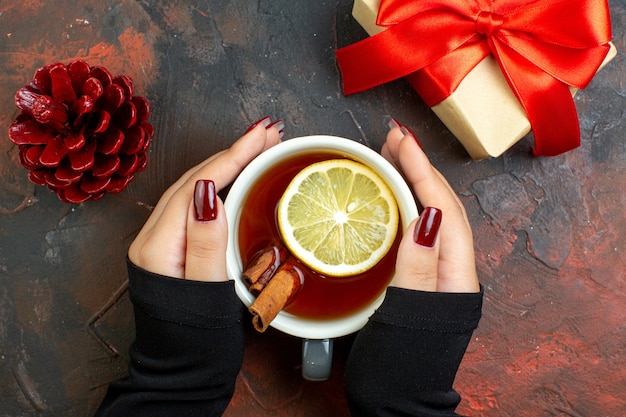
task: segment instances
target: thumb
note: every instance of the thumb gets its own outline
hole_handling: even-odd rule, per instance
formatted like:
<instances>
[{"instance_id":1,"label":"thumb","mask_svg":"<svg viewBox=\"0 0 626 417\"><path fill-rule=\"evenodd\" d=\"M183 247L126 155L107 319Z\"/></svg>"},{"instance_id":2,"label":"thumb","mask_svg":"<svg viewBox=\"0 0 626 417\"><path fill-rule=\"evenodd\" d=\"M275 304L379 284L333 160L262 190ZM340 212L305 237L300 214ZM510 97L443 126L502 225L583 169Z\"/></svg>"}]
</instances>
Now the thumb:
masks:
<instances>
[{"instance_id":1,"label":"thumb","mask_svg":"<svg viewBox=\"0 0 626 417\"><path fill-rule=\"evenodd\" d=\"M195 186L194 195L187 218L187 231L185 269L185 279L201 281L227 281L226 267L227 223L223 205L217 194L215 183L211 180L198 180Z\"/></svg>"},{"instance_id":2,"label":"thumb","mask_svg":"<svg viewBox=\"0 0 626 417\"><path fill-rule=\"evenodd\" d=\"M390 285L408 289L433 292L437 290L439 243L438 234L442 218L442 211L433 207L426 207L418 219L409 226L408 231L403 237L399 248L395 275Z\"/></svg>"}]
</instances>

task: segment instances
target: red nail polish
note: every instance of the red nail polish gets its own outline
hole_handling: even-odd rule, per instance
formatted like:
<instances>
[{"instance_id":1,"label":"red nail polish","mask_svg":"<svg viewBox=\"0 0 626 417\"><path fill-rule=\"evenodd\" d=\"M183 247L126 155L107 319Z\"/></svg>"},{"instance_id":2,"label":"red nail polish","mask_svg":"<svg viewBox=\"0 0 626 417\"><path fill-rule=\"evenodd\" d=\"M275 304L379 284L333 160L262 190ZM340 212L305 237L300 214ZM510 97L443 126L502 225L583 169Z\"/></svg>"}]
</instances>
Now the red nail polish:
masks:
<instances>
[{"instance_id":1,"label":"red nail polish","mask_svg":"<svg viewBox=\"0 0 626 417\"><path fill-rule=\"evenodd\" d=\"M434 246L440 227L442 219L442 214L441 210L433 207L426 207L422 213L415 228L413 239L418 245L431 248Z\"/></svg>"},{"instance_id":2,"label":"red nail polish","mask_svg":"<svg viewBox=\"0 0 626 417\"><path fill-rule=\"evenodd\" d=\"M389 129L390 130L397 127L401 127L402 125L394 118L390 116L386 116L385 119L386 124Z\"/></svg>"},{"instance_id":3,"label":"red nail polish","mask_svg":"<svg viewBox=\"0 0 626 417\"><path fill-rule=\"evenodd\" d=\"M277 129L279 134L279 137L281 140L284 135L284 129L285 125L283 121L282 120L278 120L270 124L265 128L268 129L272 127L273 127Z\"/></svg>"},{"instance_id":4,"label":"red nail polish","mask_svg":"<svg viewBox=\"0 0 626 417\"><path fill-rule=\"evenodd\" d=\"M196 220L201 221L211 221L216 219L217 215L217 195L215 185L212 180L198 180L195 185L194 196L194 205L196 216Z\"/></svg>"},{"instance_id":5,"label":"red nail polish","mask_svg":"<svg viewBox=\"0 0 626 417\"><path fill-rule=\"evenodd\" d=\"M260 124L263 124L266 129L272 122L271 117L272 116L267 116L263 118L252 124L244 133L244 134L249 132L253 129Z\"/></svg>"},{"instance_id":6,"label":"red nail polish","mask_svg":"<svg viewBox=\"0 0 626 417\"><path fill-rule=\"evenodd\" d=\"M409 128L405 126L401 126L401 131L405 136L410 135L415 141L422 150L423 148L417 137Z\"/></svg>"},{"instance_id":7,"label":"red nail polish","mask_svg":"<svg viewBox=\"0 0 626 417\"><path fill-rule=\"evenodd\" d=\"M282 120L278 120L268 125L267 128L268 129L272 127L274 127L278 130L280 131L284 129L285 126L283 121Z\"/></svg>"}]
</instances>

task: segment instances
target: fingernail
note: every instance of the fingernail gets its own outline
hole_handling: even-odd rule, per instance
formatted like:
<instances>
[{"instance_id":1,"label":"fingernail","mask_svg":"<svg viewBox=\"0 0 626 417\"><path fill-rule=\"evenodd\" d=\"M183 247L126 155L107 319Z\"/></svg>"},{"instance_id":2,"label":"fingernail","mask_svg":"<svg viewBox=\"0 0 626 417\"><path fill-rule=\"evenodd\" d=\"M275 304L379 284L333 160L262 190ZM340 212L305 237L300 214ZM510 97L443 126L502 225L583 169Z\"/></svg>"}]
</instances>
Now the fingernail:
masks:
<instances>
[{"instance_id":1,"label":"fingernail","mask_svg":"<svg viewBox=\"0 0 626 417\"><path fill-rule=\"evenodd\" d=\"M440 227L442 219L442 214L441 210L433 207L426 207L423 211L415 228L413 239L418 245L430 248L434 246Z\"/></svg>"},{"instance_id":2,"label":"fingernail","mask_svg":"<svg viewBox=\"0 0 626 417\"><path fill-rule=\"evenodd\" d=\"M198 180L195 185L194 196L194 204L196 216L196 220L201 221L211 221L216 219L217 215L217 198L215 185L212 180Z\"/></svg>"},{"instance_id":3,"label":"fingernail","mask_svg":"<svg viewBox=\"0 0 626 417\"><path fill-rule=\"evenodd\" d=\"M266 128L272 123L271 118L271 116L267 116L263 118L254 123L246 130L244 134L249 132L253 129L260 124L264 125L265 129Z\"/></svg>"},{"instance_id":4,"label":"fingernail","mask_svg":"<svg viewBox=\"0 0 626 417\"><path fill-rule=\"evenodd\" d=\"M423 148L419 140L415 134L407 127L405 126L401 126L400 129L403 134L403 135L407 136L408 135L412 137L420 148L423 149Z\"/></svg>"},{"instance_id":5,"label":"fingernail","mask_svg":"<svg viewBox=\"0 0 626 417\"><path fill-rule=\"evenodd\" d=\"M423 148L416 135L407 127L399 123L396 119L391 116L387 115L389 116L385 116L385 121L389 129L390 130L396 128L400 128L401 132L405 136L409 135L412 136L420 148L424 149Z\"/></svg>"},{"instance_id":6,"label":"fingernail","mask_svg":"<svg viewBox=\"0 0 626 417\"><path fill-rule=\"evenodd\" d=\"M401 127L401 125L396 119L389 115L388 115L384 117L384 123L388 126L389 130L392 130L394 128Z\"/></svg>"},{"instance_id":7,"label":"fingernail","mask_svg":"<svg viewBox=\"0 0 626 417\"><path fill-rule=\"evenodd\" d=\"M273 127L277 129L275 130L278 130L280 140L281 139L282 139L284 135L284 129L285 125L283 121L282 120L278 120L270 124L265 128L268 129Z\"/></svg>"}]
</instances>

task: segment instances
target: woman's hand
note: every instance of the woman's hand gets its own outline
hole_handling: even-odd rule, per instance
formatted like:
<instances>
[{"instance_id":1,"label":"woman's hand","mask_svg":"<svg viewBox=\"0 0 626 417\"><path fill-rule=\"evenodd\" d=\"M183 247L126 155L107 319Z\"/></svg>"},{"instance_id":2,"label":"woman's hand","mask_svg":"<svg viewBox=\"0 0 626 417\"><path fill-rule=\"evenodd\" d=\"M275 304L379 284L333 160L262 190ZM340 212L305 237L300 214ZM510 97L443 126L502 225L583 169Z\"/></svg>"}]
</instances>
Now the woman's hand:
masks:
<instances>
[{"instance_id":1,"label":"woman's hand","mask_svg":"<svg viewBox=\"0 0 626 417\"><path fill-rule=\"evenodd\" d=\"M216 194L235 179L247 164L258 155L267 149L279 143L284 125L281 121L272 122L269 116L251 126L246 133L229 148L214 155L188 171L164 193L144 226L130 247L128 255L131 262L148 271L171 277L202 281L227 281L226 263L227 221L222 202Z\"/></svg>"},{"instance_id":2,"label":"woman's hand","mask_svg":"<svg viewBox=\"0 0 626 417\"><path fill-rule=\"evenodd\" d=\"M409 130L392 120L386 142L382 147L381 154L398 168L414 191L418 200L424 208L419 218L411 223L403 238L399 249L395 274L391 285L404 288L424 291L473 293L480 290L475 264L472 233L463 205L441 173L432 166L416 138Z\"/></svg>"}]
</instances>

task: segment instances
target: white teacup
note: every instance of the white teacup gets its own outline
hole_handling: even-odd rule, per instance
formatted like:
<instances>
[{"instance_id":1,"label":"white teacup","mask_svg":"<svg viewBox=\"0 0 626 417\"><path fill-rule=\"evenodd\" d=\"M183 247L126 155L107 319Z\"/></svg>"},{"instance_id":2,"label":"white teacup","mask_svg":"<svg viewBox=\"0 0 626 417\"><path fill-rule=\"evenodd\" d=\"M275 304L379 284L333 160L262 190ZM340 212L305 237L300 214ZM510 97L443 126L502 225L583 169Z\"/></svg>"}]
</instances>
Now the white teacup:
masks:
<instances>
[{"instance_id":1,"label":"white teacup","mask_svg":"<svg viewBox=\"0 0 626 417\"><path fill-rule=\"evenodd\" d=\"M307 154L317 151L335 153L340 157L348 157L371 167L384 179L391 189L397 201L400 213L402 230L406 229L411 221L417 217L418 212L412 193L403 178L393 166L379 154L373 150L352 140L333 136L316 135L286 140L262 153L249 164L237 178L228 193L225 203L229 232L227 255L227 270L230 279L234 280L237 295L248 308L253 302L255 297L250 293L242 279L243 266L239 246L238 234L242 206L253 185L262 174L280 162L298 155ZM371 304L352 314L338 318L318 320L299 317L284 311L280 312L270 325L280 331L303 339L303 378L310 380L325 380L329 376L332 360L332 339L359 331L384 299L384 292Z\"/></svg>"}]
</instances>

